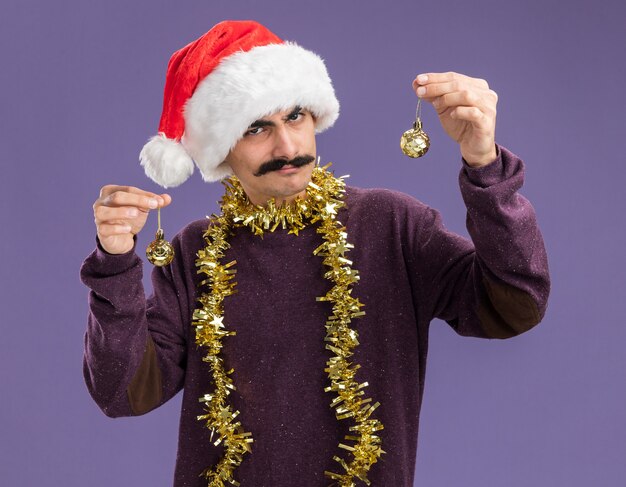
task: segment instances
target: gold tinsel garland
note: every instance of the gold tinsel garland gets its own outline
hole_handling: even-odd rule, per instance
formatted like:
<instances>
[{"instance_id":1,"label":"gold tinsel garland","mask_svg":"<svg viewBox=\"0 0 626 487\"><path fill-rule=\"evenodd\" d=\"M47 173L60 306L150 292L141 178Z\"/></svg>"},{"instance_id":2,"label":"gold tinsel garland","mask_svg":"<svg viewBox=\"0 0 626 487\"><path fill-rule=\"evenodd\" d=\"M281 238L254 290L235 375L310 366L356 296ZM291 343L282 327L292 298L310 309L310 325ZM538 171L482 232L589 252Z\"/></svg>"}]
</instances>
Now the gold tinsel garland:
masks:
<instances>
[{"instance_id":1,"label":"gold tinsel garland","mask_svg":"<svg viewBox=\"0 0 626 487\"><path fill-rule=\"evenodd\" d=\"M267 231L272 232L279 227L297 235L307 224L320 223L317 229L324 241L313 253L322 257L327 270L324 277L334 285L325 295L316 299L331 303L332 312L326 323L325 348L334 354L327 362L326 372L331 383L324 391L337 394L331 403L338 420L352 418L355 424L348 429L354 434L344 436L352 445L339 443L339 447L350 452L351 458L347 461L337 455L332 458L343 467L344 473L324 472L341 487L356 487L355 479L359 479L368 485L367 473L383 452L377 431L384 429L382 423L370 415L380 404L362 396L368 383L355 381L359 365L349 361L358 342L358 333L349 326L352 319L363 315L362 303L351 295L351 286L359 280L358 273L344 254L353 247L347 240L346 230L336 218L337 210L344 206L342 199L345 188L342 178L335 178L327 169L330 165L314 168L305 199L296 199L292 204L277 206L271 199L265 207L251 205L238 179L232 177L224 182L226 190L221 202L222 215L212 215L210 225L204 236L207 246L198 252L197 268L208 277L200 283L210 289L199 298L201 306L193 313L193 324L196 329L196 344L208 348L203 360L211 365L214 390L200 399L205 405L206 413L198 417L211 430L211 439L217 434L215 445L224 444L224 455L215 467L204 472L210 487L224 487L227 483L238 486L233 474L236 467L240 465L253 440L251 434L244 431L239 421L235 421L240 411L233 411L226 398L235 387L230 376L234 370L227 370L219 354L223 346L222 339L236 334L227 330L223 321L223 300L235 292L235 260L223 265L221 260L229 246L227 241L233 227L244 226L260 237Z\"/></svg>"}]
</instances>

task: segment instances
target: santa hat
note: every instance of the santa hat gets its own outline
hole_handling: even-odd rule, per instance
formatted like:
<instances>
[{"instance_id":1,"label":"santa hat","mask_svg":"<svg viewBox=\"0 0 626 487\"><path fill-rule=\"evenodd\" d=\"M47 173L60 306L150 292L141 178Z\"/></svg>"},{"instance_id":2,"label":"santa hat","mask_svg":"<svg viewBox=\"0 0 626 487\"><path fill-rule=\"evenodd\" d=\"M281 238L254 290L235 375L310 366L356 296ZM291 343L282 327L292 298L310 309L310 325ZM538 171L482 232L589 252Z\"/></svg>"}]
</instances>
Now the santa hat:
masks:
<instances>
[{"instance_id":1,"label":"santa hat","mask_svg":"<svg viewBox=\"0 0 626 487\"><path fill-rule=\"evenodd\" d=\"M208 32L172 55L167 70L162 114L157 135L149 140L140 153L141 164L150 178L163 187L179 186L193 174L193 162L197 165L205 182L217 181L233 173L224 161L229 152L241 138L251 123L265 116L297 106L307 109L314 115L317 133L333 125L339 113L339 104L323 61L319 56L293 43L285 42L261 25L252 21L226 21L216 25Z\"/></svg>"}]
</instances>

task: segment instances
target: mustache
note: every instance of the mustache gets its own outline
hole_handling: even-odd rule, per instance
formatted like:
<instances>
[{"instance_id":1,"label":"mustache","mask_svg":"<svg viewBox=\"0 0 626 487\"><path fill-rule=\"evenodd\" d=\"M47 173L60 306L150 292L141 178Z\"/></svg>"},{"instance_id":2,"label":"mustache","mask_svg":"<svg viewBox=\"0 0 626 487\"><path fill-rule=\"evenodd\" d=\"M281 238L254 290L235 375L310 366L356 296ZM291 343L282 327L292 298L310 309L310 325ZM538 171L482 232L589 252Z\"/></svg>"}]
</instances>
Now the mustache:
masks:
<instances>
[{"instance_id":1,"label":"mustache","mask_svg":"<svg viewBox=\"0 0 626 487\"><path fill-rule=\"evenodd\" d=\"M254 175L259 177L270 172L282 169L284 166L289 165L296 167L300 167L309 164L314 161L315 161L315 157L308 155L304 155L302 156L298 156L290 160L282 159L273 159L262 164Z\"/></svg>"}]
</instances>

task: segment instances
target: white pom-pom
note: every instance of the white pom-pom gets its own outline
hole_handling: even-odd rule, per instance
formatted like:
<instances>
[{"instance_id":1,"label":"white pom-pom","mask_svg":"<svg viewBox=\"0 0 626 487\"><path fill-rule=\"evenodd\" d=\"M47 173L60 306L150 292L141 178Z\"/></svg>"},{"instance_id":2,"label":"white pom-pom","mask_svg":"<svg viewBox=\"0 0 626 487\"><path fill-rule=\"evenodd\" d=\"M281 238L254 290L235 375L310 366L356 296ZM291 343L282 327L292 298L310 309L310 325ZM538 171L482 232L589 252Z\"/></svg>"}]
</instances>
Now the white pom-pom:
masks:
<instances>
[{"instance_id":1,"label":"white pom-pom","mask_svg":"<svg viewBox=\"0 0 626 487\"><path fill-rule=\"evenodd\" d=\"M181 144L175 140L169 139L162 134L160 134L151 138L144 146L139 157L141 164L144 168L146 175L155 182L165 188L178 186L184 182L190 177L194 170L194 164L192 159Z\"/></svg>"}]
</instances>

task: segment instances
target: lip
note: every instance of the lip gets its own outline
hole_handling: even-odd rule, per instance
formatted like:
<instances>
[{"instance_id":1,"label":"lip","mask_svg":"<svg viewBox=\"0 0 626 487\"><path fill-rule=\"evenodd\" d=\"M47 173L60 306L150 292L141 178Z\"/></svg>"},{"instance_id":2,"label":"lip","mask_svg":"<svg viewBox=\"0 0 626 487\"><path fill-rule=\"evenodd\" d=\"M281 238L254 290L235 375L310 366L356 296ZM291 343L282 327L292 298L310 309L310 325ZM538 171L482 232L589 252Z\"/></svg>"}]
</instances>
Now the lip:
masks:
<instances>
[{"instance_id":1,"label":"lip","mask_svg":"<svg viewBox=\"0 0 626 487\"><path fill-rule=\"evenodd\" d=\"M291 165L285 165L280 169L274 172L277 172L281 174L288 174L293 173L299 170L301 168Z\"/></svg>"}]
</instances>

